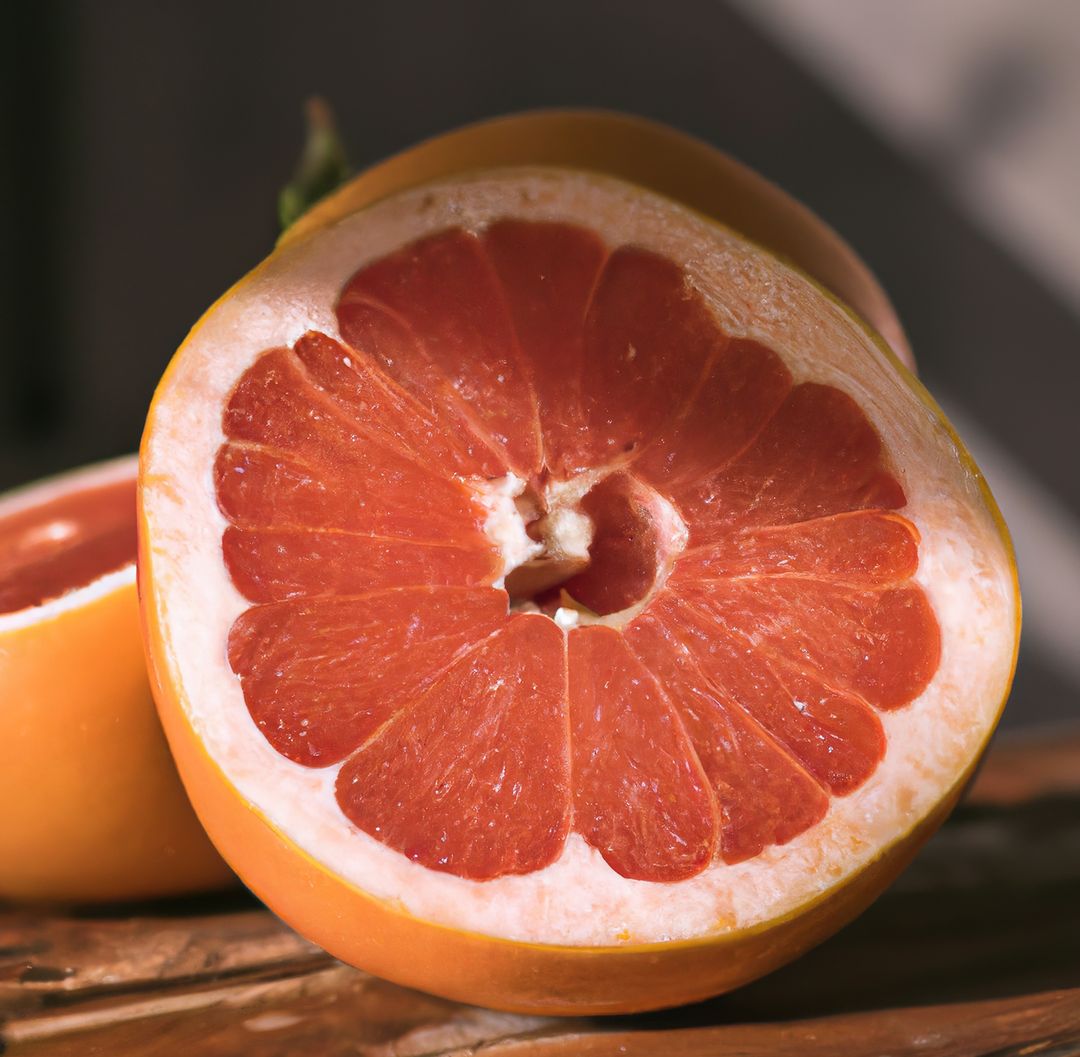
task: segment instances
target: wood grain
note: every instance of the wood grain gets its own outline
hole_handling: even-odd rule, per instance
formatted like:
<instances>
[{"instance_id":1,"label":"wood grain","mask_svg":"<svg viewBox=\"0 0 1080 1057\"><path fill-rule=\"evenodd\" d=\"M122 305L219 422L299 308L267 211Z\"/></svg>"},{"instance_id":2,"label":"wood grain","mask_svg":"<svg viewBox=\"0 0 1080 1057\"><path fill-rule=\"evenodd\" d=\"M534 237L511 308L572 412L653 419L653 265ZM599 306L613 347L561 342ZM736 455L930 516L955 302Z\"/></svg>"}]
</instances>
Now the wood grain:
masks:
<instances>
[{"instance_id":1,"label":"wood grain","mask_svg":"<svg viewBox=\"0 0 1080 1057\"><path fill-rule=\"evenodd\" d=\"M719 1053L744 1057L904 1057L917 1054L929 1057L1021 1057L1038 1054L1053 1057L1080 1052L1080 991L1069 990L1000 1001L883 1011L777 1024L763 1023L665 1031L567 1032L542 1038L504 1040L479 1050L486 1057L605 1057L662 1054L666 1057L716 1057Z\"/></svg>"},{"instance_id":2,"label":"wood grain","mask_svg":"<svg viewBox=\"0 0 1080 1057\"><path fill-rule=\"evenodd\" d=\"M487 1057L635 1054L843 1055L928 1054L943 1057L1080 1054L1080 731L998 744L962 806L901 879L859 920L798 962L744 989L693 1007L642 1016L574 1021L523 1017L467 1007L401 988L341 965L292 932L246 894L158 905L59 914L15 909L0 913L0 1052L28 1057L171 1055L269 1057L294 1053L384 1055L483 1054Z\"/></svg>"}]
</instances>

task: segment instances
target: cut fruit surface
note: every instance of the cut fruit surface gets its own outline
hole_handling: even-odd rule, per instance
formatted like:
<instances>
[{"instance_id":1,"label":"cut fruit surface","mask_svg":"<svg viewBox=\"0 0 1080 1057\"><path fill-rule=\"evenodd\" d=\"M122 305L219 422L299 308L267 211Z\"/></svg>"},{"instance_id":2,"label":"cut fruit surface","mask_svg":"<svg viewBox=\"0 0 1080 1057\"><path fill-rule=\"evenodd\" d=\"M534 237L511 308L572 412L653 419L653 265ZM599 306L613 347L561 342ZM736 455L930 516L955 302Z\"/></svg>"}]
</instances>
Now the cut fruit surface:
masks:
<instances>
[{"instance_id":1,"label":"cut fruit surface","mask_svg":"<svg viewBox=\"0 0 1080 1057\"><path fill-rule=\"evenodd\" d=\"M573 831L622 877L657 882L695 877L740 840L726 819L777 812L776 843L788 842L820 818L821 795L848 795L869 778L886 752L886 738L875 710L901 708L923 693L940 665L940 630L917 573L919 537L879 434L851 396L833 384L800 381L767 344L729 336L678 263L632 244L609 249L594 230L564 222L516 220L437 232L360 268L345 284L334 305L341 339L309 330L292 347L265 351L243 372L226 403L214 477L218 505L228 519L221 550L234 586L254 604L232 627L230 661L250 712L273 745L295 762L324 767L348 758L335 787L340 808L359 829L418 863L476 881L551 866ZM547 557L569 549L556 524L574 517L587 533L577 571L529 597L518 586L513 605L540 611L524 620L499 590L513 560L484 528L492 476L529 482L530 503L515 515ZM684 655L697 667L686 693L709 693L714 711L754 722L759 753L775 755L786 777L769 788L776 806L762 809L755 785L708 780L699 755L718 748L716 725L696 749L676 685L658 676ZM412 407L459 424L427 447ZM554 590L576 611L579 627L558 628L548 598ZM560 778L527 783L528 759L544 777L562 760ZM655 629L639 656L626 638ZM818 785L814 791L786 776L793 767ZM418 641L386 641L412 626ZM550 319L543 286L558 290ZM356 399L359 387L388 398ZM580 626L608 616L607 628Z\"/></svg>"},{"instance_id":2,"label":"cut fruit surface","mask_svg":"<svg viewBox=\"0 0 1080 1057\"><path fill-rule=\"evenodd\" d=\"M135 577L136 533L136 459L131 457L75 471L0 497L0 799L0 899L91 902L168 896L222 886L233 878L204 835L185 796L152 705L139 633Z\"/></svg>"},{"instance_id":3,"label":"cut fruit surface","mask_svg":"<svg viewBox=\"0 0 1080 1057\"><path fill-rule=\"evenodd\" d=\"M101 576L132 563L136 551L135 478L61 495L39 506L12 513L0 520L0 612L14 612L59 597L68 591L86 585Z\"/></svg>"},{"instance_id":4,"label":"cut fruit surface","mask_svg":"<svg viewBox=\"0 0 1080 1057\"><path fill-rule=\"evenodd\" d=\"M207 316L175 358L148 419L140 487L147 633L163 717L193 796L226 856L275 910L340 956L408 983L517 1008L626 1009L704 996L768 970L863 906L953 799L990 733L1010 681L1018 623L1010 553L984 486L933 408L855 320L800 275L721 227L638 187L573 170L511 169L460 177L399 194L287 244ZM371 923L451 949L472 967L459 988L449 966L411 968L359 933ZM279 867L331 891L343 932L321 927L312 903L252 861L269 840ZM670 989L651 997L633 978L646 951L675 961L687 943ZM625 967L573 996L597 950ZM480 976L511 973L483 992Z\"/></svg>"}]
</instances>

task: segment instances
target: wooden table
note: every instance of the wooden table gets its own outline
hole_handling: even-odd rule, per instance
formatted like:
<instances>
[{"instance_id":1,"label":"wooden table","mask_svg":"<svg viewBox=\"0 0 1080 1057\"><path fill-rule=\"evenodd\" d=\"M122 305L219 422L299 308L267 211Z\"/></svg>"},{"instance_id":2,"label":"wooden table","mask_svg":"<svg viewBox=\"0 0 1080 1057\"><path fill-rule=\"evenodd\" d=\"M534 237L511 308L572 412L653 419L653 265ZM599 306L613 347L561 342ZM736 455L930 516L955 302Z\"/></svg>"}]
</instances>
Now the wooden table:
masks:
<instances>
[{"instance_id":1,"label":"wooden table","mask_svg":"<svg viewBox=\"0 0 1080 1057\"><path fill-rule=\"evenodd\" d=\"M403 989L342 965L289 930L245 893L162 905L44 915L12 909L0 913L0 1052L9 1057L180 1055L184 1057L245 1057L480 1054L490 1057L635 1054L836 1057L958 1057L1080 1054L1080 732L1073 730L999 742L965 802L898 883L858 921L800 961L735 993L693 1007L636 1017L566 1020L510 1015L460 1005Z\"/></svg>"}]
</instances>

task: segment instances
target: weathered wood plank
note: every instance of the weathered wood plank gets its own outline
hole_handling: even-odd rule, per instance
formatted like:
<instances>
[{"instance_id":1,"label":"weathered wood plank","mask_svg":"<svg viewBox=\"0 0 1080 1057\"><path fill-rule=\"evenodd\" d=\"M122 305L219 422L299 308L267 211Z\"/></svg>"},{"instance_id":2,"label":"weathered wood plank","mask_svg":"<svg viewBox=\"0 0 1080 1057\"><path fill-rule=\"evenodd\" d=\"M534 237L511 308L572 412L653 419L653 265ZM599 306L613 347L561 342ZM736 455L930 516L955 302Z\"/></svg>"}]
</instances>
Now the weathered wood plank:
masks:
<instances>
[{"instance_id":1,"label":"weathered wood plank","mask_svg":"<svg viewBox=\"0 0 1080 1057\"><path fill-rule=\"evenodd\" d=\"M225 904L242 904L242 909L208 912L196 901L191 905L194 912L168 917L157 915L79 917L12 912L0 918L0 1011L10 1012L117 991L136 991L253 973L266 974L302 973L333 963L328 955L293 932L246 895Z\"/></svg>"},{"instance_id":2,"label":"weathered wood plank","mask_svg":"<svg viewBox=\"0 0 1080 1057\"><path fill-rule=\"evenodd\" d=\"M514 1016L455 1004L398 987L334 963L321 968L276 979L224 982L216 985L93 1000L70 1007L44 1010L9 1025L5 1038L12 1057L79 1057L99 1053L115 1057L173 1057L178 1054L217 1057L279 1055L306 1053L323 1055L386 1054L409 1057L474 1047L510 1036L519 1036L544 1024L540 1019Z\"/></svg>"},{"instance_id":3,"label":"weathered wood plank","mask_svg":"<svg viewBox=\"0 0 1080 1057\"><path fill-rule=\"evenodd\" d=\"M682 1010L601 1021L541 1020L474 1009L403 989L343 966L292 932L247 895L82 913L0 912L0 1053L41 1057L105 1053L119 1057L181 1053L212 1057L241 1052L247 1057L304 1052L327 1054L425 1054L482 1052L487 1055L590 1053L778 1053L1012 1054L1080 1052L1080 735L1068 734L1041 741L998 745L964 804L892 889L858 921L795 964L730 995ZM989 1027L981 1034L966 1029L972 1018Z\"/></svg>"},{"instance_id":4,"label":"weathered wood plank","mask_svg":"<svg viewBox=\"0 0 1080 1057\"><path fill-rule=\"evenodd\" d=\"M837 1057L1033 1057L1063 1057L1080 1053L1080 990L1047 993L989 1002L891 1010L777 1024L762 1023L664 1031L566 1032L544 1038L506 1040L476 1049L458 1050L454 1057L477 1053L485 1057L642 1057L659 1054L669 1057Z\"/></svg>"},{"instance_id":5,"label":"weathered wood plank","mask_svg":"<svg viewBox=\"0 0 1080 1057\"><path fill-rule=\"evenodd\" d=\"M1039 1054L1056 1057L1080 1052L1080 989L971 1003L895 1009L786 1022L736 1024L694 1028L613 1030L603 1022L542 1021L443 1003L334 967L300 978L217 989L211 1002L149 997L131 1016L118 1020L99 1009L22 1022L8 1041L11 1053L29 1057L79 1057L100 1052L115 1057L169 1057L177 1053L222 1057L282 1057L303 1052L328 1056L407 1057L480 1054L484 1057L555 1057L578 1054L600 1057L664 1053L668 1057L695 1057L731 1053L746 1057L863 1057L931 1055L935 1057L1016 1057Z\"/></svg>"}]
</instances>

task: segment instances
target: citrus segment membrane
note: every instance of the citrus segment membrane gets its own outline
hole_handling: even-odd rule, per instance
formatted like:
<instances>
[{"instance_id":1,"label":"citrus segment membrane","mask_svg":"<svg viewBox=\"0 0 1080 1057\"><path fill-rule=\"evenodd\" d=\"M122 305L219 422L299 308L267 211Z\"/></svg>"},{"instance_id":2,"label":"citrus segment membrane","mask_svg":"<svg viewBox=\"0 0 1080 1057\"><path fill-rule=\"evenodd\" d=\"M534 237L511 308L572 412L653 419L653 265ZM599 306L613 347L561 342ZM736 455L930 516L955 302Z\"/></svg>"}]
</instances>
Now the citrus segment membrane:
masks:
<instances>
[{"instance_id":1,"label":"citrus segment membrane","mask_svg":"<svg viewBox=\"0 0 1080 1057\"><path fill-rule=\"evenodd\" d=\"M678 881L701 872L713 858L717 837L717 807L706 776L678 714L649 673L630 650L622 634L612 627L595 626L573 630L569 636L571 720L575 828L621 876L659 881Z\"/></svg>"},{"instance_id":2,"label":"citrus segment membrane","mask_svg":"<svg viewBox=\"0 0 1080 1057\"><path fill-rule=\"evenodd\" d=\"M790 714L790 702L781 696L778 709L788 713L772 723L774 711L757 696L738 695L739 687L726 688L708 679L682 640L668 631L668 624L649 616L642 617L625 635L633 651L652 674L676 708L718 803L721 858L730 865L754 857L770 844L784 844L822 819L829 805L828 789L802 764L790 745L813 745L818 733L812 722ZM791 730L793 719L802 729Z\"/></svg>"},{"instance_id":3,"label":"citrus segment membrane","mask_svg":"<svg viewBox=\"0 0 1080 1057\"><path fill-rule=\"evenodd\" d=\"M675 489L673 494L694 530L695 542L706 543L739 528L793 524L862 509L900 509L907 501L900 485L884 464L881 440L853 399L836 387L808 382L793 387L750 445L727 464Z\"/></svg>"},{"instance_id":4,"label":"citrus segment membrane","mask_svg":"<svg viewBox=\"0 0 1080 1057\"><path fill-rule=\"evenodd\" d=\"M520 476L526 477L540 467L539 418L530 377L525 373L501 285L479 240L461 230L450 230L430 237L361 271L346 287L337 306L342 336L357 348L370 351L388 375L432 404L449 407L466 419ZM391 329L400 330L400 336L386 337Z\"/></svg>"},{"instance_id":5,"label":"citrus segment membrane","mask_svg":"<svg viewBox=\"0 0 1080 1057\"><path fill-rule=\"evenodd\" d=\"M487 227L480 237L499 278L521 353L528 364L538 407L545 466L557 477L568 477L577 469L575 455L587 442L585 418L578 380L584 367L584 324L608 250L597 234L577 225L498 220Z\"/></svg>"},{"instance_id":6,"label":"citrus segment membrane","mask_svg":"<svg viewBox=\"0 0 1080 1057\"><path fill-rule=\"evenodd\" d=\"M229 639L229 661L241 677L253 719L278 753L309 766L334 765L365 743L399 710L411 703L481 639L496 632L505 620L506 598L495 590L419 587L386 589L358 595L302 598L251 608L234 623Z\"/></svg>"},{"instance_id":7,"label":"citrus segment membrane","mask_svg":"<svg viewBox=\"0 0 1080 1057\"><path fill-rule=\"evenodd\" d=\"M0 516L0 613L12 613L50 601L134 562L136 553L135 478L130 471L125 479L69 491L42 502Z\"/></svg>"},{"instance_id":8,"label":"citrus segment membrane","mask_svg":"<svg viewBox=\"0 0 1080 1057\"><path fill-rule=\"evenodd\" d=\"M222 449L217 474L219 502L234 524L250 528L291 526L424 541L484 543L467 490L436 467L424 466L411 453L380 442L379 425L356 419L308 380L297 353L282 348L265 354L240 382L226 410L224 430L231 443Z\"/></svg>"},{"instance_id":9,"label":"citrus segment membrane","mask_svg":"<svg viewBox=\"0 0 1080 1057\"><path fill-rule=\"evenodd\" d=\"M899 710L922 694L940 665L941 635L934 609L917 581L920 533L900 512L908 502L879 435L853 397L833 384L795 379L778 351L751 337L729 335L679 264L634 244L610 246L582 225L497 218L485 225L439 229L358 269L340 288L335 308L339 337L309 329L287 347L267 349L247 368L229 396L214 473L225 565L250 608L233 623L228 654L252 718L275 751L306 768L338 767L334 794L344 821L426 868L476 882L539 871L558 860L571 832L578 835L621 877L652 882L684 881L719 863L742 863L822 822L832 798L847 796L868 781L888 750L879 711ZM531 542L513 563L491 515L495 494Z\"/></svg>"},{"instance_id":10,"label":"citrus segment membrane","mask_svg":"<svg viewBox=\"0 0 1080 1057\"><path fill-rule=\"evenodd\" d=\"M423 866L480 882L509 874L531 873L555 862L562 850L570 826L569 767L565 709L565 655L563 634L553 621L542 615L515 614L488 638L458 659L433 686L415 698L343 765L337 780L337 800L349 820Z\"/></svg>"}]
</instances>

